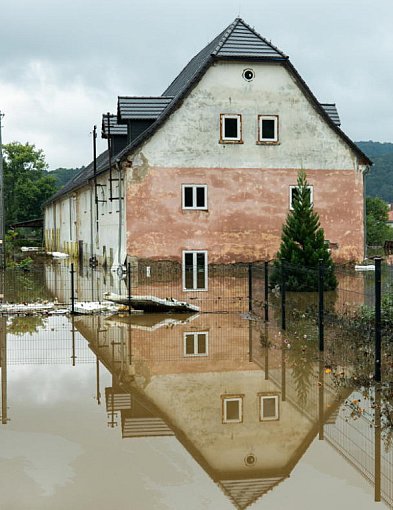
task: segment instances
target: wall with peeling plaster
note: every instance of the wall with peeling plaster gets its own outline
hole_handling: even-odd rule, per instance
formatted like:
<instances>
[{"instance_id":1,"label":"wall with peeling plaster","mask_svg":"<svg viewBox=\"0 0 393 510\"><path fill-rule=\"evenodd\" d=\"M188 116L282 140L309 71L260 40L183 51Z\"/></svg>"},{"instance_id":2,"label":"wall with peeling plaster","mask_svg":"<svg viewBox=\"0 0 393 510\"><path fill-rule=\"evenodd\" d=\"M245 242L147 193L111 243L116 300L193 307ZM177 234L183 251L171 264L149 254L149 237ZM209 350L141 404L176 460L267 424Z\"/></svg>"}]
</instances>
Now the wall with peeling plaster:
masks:
<instances>
[{"instance_id":1,"label":"wall with peeling plaster","mask_svg":"<svg viewBox=\"0 0 393 510\"><path fill-rule=\"evenodd\" d=\"M117 261L119 244L118 240L119 226L119 200L109 201L109 173L105 173L97 178L98 189L97 193L99 201L98 206L98 231L97 227L97 221L94 191L94 184L91 183L45 207L45 241L47 251L61 251L77 257L79 246L79 241L83 241L83 255L85 259L91 258L92 252L101 264L105 262L110 265ZM125 253L125 229L122 221L122 253ZM119 197L118 182L113 182L113 197ZM113 178L117 178L117 172L114 172Z\"/></svg>"},{"instance_id":2,"label":"wall with peeling plaster","mask_svg":"<svg viewBox=\"0 0 393 510\"><path fill-rule=\"evenodd\" d=\"M247 83L242 77L243 68L250 67L244 63L220 62L210 68L197 86L157 132L134 154L132 166L127 179L127 202L130 206L127 218L127 252L137 257L181 259L182 250L208 250L209 262L225 263L273 258L279 246L282 226L289 209L289 187L296 184L298 169L305 169L310 184L314 187L315 210L319 213L326 238L339 247L332 254L338 260L362 260L364 250L363 199L363 174L356 155L343 141L314 108L284 67L277 64L249 64L255 71L255 80ZM208 184L208 211L186 211L181 208L181 184ZM243 144L220 144L220 113L242 114ZM258 114L279 115L279 145L257 145L257 118Z\"/></svg>"}]
</instances>

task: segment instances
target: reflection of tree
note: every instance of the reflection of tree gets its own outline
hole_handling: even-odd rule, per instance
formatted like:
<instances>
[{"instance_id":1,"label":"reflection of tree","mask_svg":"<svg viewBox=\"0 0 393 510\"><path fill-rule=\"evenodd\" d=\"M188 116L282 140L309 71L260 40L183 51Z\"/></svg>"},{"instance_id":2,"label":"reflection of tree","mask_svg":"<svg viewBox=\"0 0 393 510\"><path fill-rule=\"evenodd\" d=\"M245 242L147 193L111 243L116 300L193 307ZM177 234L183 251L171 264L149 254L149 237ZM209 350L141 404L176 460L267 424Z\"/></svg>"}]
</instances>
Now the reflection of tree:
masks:
<instances>
[{"instance_id":1,"label":"reflection of tree","mask_svg":"<svg viewBox=\"0 0 393 510\"><path fill-rule=\"evenodd\" d=\"M291 347L288 351L287 355L291 368L297 394L298 402L299 405L304 408L307 404L309 392L314 382L313 349L299 339L296 339L291 345Z\"/></svg>"},{"instance_id":2,"label":"reflection of tree","mask_svg":"<svg viewBox=\"0 0 393 510\"><path fill-rule=\"evenodd\" d=\"M27 317L23 316L16 316L11 318L7 325L7 332L16 335L32 334L37 332L45 328L46 321L43 317L39 316L31 316Z\"/></svg>"},{"instance_id":3,"label":"reflection of tree","mask_svg":"<svg viewBox=\"0 0 393 510\"><path fill-rule=\"evenodd\" d=\"M16 269L10 269L5 271L5 300L10 303L33 302L44 299L51 299L51 294L45 284L45 280L43 267L38 267L26 272Z\"/></svg>"}]
</instances>

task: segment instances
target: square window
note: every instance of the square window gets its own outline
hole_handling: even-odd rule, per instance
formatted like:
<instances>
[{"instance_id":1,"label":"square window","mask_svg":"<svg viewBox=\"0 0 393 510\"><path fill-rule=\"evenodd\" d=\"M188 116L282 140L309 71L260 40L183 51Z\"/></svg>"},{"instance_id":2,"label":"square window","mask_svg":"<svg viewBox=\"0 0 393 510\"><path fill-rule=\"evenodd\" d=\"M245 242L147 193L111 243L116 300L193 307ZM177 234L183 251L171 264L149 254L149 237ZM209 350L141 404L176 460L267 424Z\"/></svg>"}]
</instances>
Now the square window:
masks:
<instances>
[{"instance_id":1,"label":"square window","mask_svg":"<svg viewBox=\"0 0 393 510\"><path fill-rule=\"evenodd\" d=\"M289 205L291 211L295 208L293 207L294 201L298 195L298 187L296 186L290 186L289 199ZM308 186L307 189L309 192L309 199L312 206L313 206L313 186Z\"/></svg>"},{"instance_id":2,"label":"square window","mask_svg":"<svg viewBox=\"0 0 393 510\"><path fill-rule=\"evenodd\" d=\"M277 395L259 394L260 400L260 421L274 421L279 419L279 396Z\"/></svg>"},{"instance_id":3,"label":"square window","mask_svg":"<svg viewBox=\"0 0 393 510\"><path fill-rule=\"evenodd\" d=\"M190 356L195 357L208 355L208 332L185 332L184 335L184 356Z\"/></svg>"},{"instance_id":4,"label":"square window","mask_svg":"<svg viewBox=\"0 0 393 510\"><path fill-rule=\"evenodd\" d=\"M182 187L182 205L183 209L190 209L207 210L207 185L203 185L183 184Z\"/></svg>"},{"instance_id":5,"label":"square window","mask_svg":"<svg viewBox=\"0 0 393 510\"><path fill-rule=\"evenodd\" d=\"M242 127L241 123L242 119L240 114L220 114L220 143L242 143Z\"/></svg>"},{"instance_id":6,"label":"square window","mask_svg":"<svg viewBox=\"0 0 393 510\"><path fill-rule=\"evenodd\" d=\"M241 423L243 420L243 395L226 395L221 397L222 399L222 419L223 423Z\"/></svg>"},{"instance_id":7,"label":"square window","mask_svg":"<svg viewBox=\"0 0 393 510\"><path fill-rule=\"evenodd\" d=\"M274 115L258 115L258 143L278 143L278 116Z\"/></svg>"},{"instance_id":8,"label":"square window","mask_svg":"<svg viewBox=\"0 0 393 510\"><path fill-rule=\"evenodd\" d=\"M183 290L188 290L207 291L207 279L208 271L207 252L205 251L183 251L183 265L182 269L183 275Z\"/></svg>"}]
</instances>

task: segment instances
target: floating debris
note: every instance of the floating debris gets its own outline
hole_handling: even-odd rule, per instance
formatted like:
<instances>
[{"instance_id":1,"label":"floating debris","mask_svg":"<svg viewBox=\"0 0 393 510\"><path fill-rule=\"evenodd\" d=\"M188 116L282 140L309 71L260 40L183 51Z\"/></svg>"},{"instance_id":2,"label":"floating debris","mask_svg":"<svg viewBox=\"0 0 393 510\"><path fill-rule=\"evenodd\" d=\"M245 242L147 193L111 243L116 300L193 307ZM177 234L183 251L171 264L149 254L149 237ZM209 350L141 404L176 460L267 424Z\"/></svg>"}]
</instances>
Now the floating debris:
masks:
<instances>
[{"instance_id":1,"label":"floating debris","mask_svg":"<svg viewBox=\"0 0 393 510\"><path fill-rule=\"evenodd\" d=\"M200 311L199 307L188 303L179 301L173 298L167 298L165 299L150 295L146 296L131 296L129 302L129 297L112 293L104 294L106 300L125 305L130 304L134 308L148 312L176 312L180 313L187 312L198 312Z\"/></svg>"}]
</instances>

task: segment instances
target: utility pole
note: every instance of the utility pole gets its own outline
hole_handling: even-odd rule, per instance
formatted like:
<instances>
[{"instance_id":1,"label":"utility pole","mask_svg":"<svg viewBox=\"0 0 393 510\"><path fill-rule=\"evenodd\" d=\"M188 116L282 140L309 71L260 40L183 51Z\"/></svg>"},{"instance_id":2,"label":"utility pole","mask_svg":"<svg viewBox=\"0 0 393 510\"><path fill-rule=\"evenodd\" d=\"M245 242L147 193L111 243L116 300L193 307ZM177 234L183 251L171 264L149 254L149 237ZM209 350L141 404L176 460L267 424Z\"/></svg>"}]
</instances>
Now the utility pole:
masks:
<instances>
[{"instance_id":1,"label":"utility pole","mask_svg":"<svg viewBox=\"0 0 393 510\"><path fill-rule=\"evenodd\" d=\"M5 269L5 221L4 198L4 179L3 162L2 139L2 126L1 122L4 115L0 110L0 270ZM0 289L0 293L3 293L3 289Z\"/></svg>"}]
</instances>

